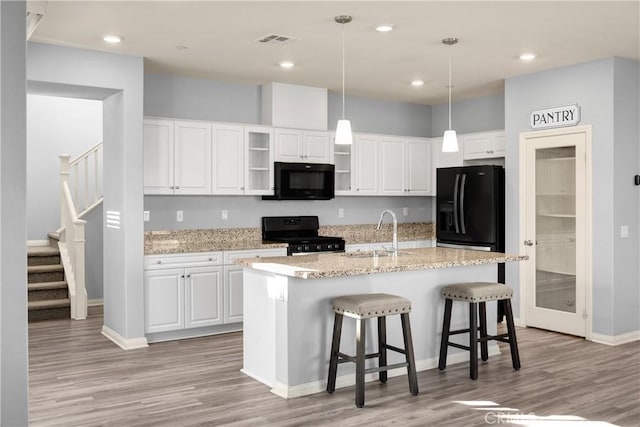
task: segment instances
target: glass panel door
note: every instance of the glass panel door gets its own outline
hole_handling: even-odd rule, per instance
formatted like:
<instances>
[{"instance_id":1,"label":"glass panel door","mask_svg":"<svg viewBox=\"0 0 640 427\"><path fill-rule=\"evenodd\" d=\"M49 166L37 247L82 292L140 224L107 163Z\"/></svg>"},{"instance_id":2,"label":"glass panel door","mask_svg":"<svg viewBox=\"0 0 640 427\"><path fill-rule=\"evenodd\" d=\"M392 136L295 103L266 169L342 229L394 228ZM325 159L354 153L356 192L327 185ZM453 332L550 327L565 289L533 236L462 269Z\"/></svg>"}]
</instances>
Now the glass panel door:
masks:
<instances>
[{"instance_id":1,"label":"glass panel door","mask_svg":"<svg viewBox=\"0 0 640 427\"><path fill-rule=\"evenodd\" d=\"M576 165L575 146L536 149L535 166L536 225L535 229L536 247L535 286L535 303L537 307L576 313L576 199L575 188Z\"/></svg>"}]
</instances>

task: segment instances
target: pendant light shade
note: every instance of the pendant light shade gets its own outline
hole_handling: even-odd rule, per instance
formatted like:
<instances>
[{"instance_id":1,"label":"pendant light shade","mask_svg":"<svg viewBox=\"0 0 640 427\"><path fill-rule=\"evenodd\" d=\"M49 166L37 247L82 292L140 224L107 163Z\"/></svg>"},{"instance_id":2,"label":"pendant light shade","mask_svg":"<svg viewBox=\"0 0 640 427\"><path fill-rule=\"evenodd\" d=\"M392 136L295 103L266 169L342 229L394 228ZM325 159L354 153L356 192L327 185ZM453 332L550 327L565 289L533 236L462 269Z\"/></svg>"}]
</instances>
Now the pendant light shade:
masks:
<instances>
[{"instance_id":1,"label":"pendant light shade","mask_svg":"<svg viewBox=\"0 0 640 427\"><path fill-rule=\"evenodd\" d=\"M342 34L342 119L338 120L336 129L335 144L345 145L349 145L353 143L353 140L350 121L345 118L345 39L344 24L350 23L352 21L352 17L348 15L335 16L335 21L343 25Z\"/></svg>"},{"instance_id":2,"label":"pendant light shade","mask_svg":"<svg viewBox=\"0 0 640 427\"><path fill-rule=\"evenodd\" d=\"M451 46L458 42L457 38L452 37L450 38L446 38L442 40L442 43L449 46L449 82L448 89L449 100L448 107L449 129L444 132L442 147L442 152L458 152L459 150L457 138L456 131L452 129L451 118L451 94L452 90L451 65Z\"/></svg>"}]
</instances>

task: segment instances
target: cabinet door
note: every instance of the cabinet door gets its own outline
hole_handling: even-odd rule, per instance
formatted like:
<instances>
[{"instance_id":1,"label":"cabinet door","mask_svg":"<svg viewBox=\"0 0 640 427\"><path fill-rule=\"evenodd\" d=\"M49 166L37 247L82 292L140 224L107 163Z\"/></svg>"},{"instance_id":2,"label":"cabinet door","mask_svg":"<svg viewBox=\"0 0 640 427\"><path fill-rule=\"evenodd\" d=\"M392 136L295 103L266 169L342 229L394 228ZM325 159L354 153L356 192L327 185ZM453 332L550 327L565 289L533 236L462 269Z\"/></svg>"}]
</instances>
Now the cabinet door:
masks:
<instances>
[{"instance_id":1,"label":"cabinet door","mask_svg":"<svg viewBox=\"0 0 640 427\"><path fill-rule=\"evenodd\" d=\"M146 271L144 275L145 307L145 333L161 332L181 329L185 328L184 317L184 269L165 269L167 270Z\"/></svg>"},{"instance_id":2,"label":"cabinet door","mask_svg":"<svg viewBox=\"0 0 640 427\"><path fill-rule=\"evenodd\" d=\"M276 128L274 132L275 142L275 161L288 162L303 162L302 153L302 130Z\"/></svg>"},{"instance_id":3,"label":"cabinet door","mask_svg":"<svg viewBox=\"0 0 640 427\"><path fill-rule=\"evenodd\" d=\"M464 146L464 160L477 159L496 157L492 155L492 134L472 134L464 136L465 145Z\"/></svg>"},{"instance_id":4,"label":"cabinet door","mask_svg":"<svg viewBox=\"0 0 640 427\"><path fill-rule=\"evenodd\" d=\"M349 145L342 144L338 145L334 144L335 138L335 133L330 133L330 139L334 145L333 149L335 169L335 195L353 195L353 182L354 176L353 172L354 168L353 163L355 157L353 154L353 144Z\"/></svg>"},{"instance_id":5,"label":"cabinet door","mask_svg":"<svg viewBox=\"0 0 640 427\"><path fill-rule=\"evenodd\" d=\"M495 157L506 157L506 136L504 130L496 133L493 137L493 145L492 150Z\"/></svg>"},{"instance_id":6,"label":"cabinet door","mask_svg":"<svg viewBox=\"0 0 640 427\"><path fill-rule=\"evenodd\" d=\"M244 168L245 172L244 185L245 189L243 194L254 195L273 195L274 180L273 169L274 154L273 145L274 133L272 128L268 127L254 127L244 126L245 136L245 161Z\"/></svg>"},{"instance_id":7,"label":"cabinet door","mask_svg":"<svg viewBox=\"0 0 640 427\"><path fill-rule=\"evenodd\" d=\"M431 177L432 163L430 142L425 140L408 140L406 143L406 185L407 195L422 196L433 195L432 188Z\"/></svg>"},{"instance_id":8,"label":"cabinet door","mask_svg":"<svg viewBox=\"0 0 640 427\"><path fill-rule=\"evenodd\" d=\"M174 126L173 121L167 120L145 119L143 131L144 163L144 194L173 194L174 178Z\"/></svg>"},{"instance_id":9,"label":"cabinet door","mask_svg":"<svg viewBox=\"0 0 640 427\"><path fill-rule=\"evenodd\" d=\"M333 163L331 158L332 144L329 132L315 131L303 131L303 145L302 154L305 162L316 163Z\"/></svg>"},{"instance_id":10,"label":"cabinet door","mask_svg":"<svg viewBox=\"0 0 640 427\"><path fill-rule=\"evenodd\" d=\"M378 137L371 135L357 135L354 142L355 150L355 181L356 185L355 192L356 195L376 195L378 192Z\"/></svg>"},{"instance_id":11,"label":"cabinet door","mask_svg":"<svg viewBox=\"0 0 640 427\"><path fill-rule=\"evenodd\" d=\"M188 328L215 325L223 323L222 309L222 267L201 267L199 268L189 268L185 269L185 327Z\"/></svg>"},{"instance_id":12,"label":"cabinet door","mask_svg":"<svg viewBox=\"0 0 640 427\"><path fill-rule=\"evenodd\" d=\"M379 141L380 156L379 177L379 193L383 195L404 195L406 190L405 177L405 166L406 158L405 143L403 139L390 137L381 137Z\"/></svg>"},{"instance_id":13,"label":"cabinet door","mask_svg":"<svg viewBox=\"0 0 640 427\"><path fill-rule=\"evenodd\" d=\"M224 323L242 322L243 318L243 267L239 266L225 266L224 269Z\"/></svg>"},{"instance_id":14,"label":"cabinet door","mask_svg":"<svg viewBox=\"0 0 640 427\"><path fill-rule=\"evenodd\" d=\"M211 124L204 122L175 121L175 160L174 164L175 170L175 194L192 194L197 195L211 193Z\"/></svg>"},{"instance_id":15,"label":"cabinet door","mask_svg":"<svg viewBox=\"0 0 640 427\"><path fill-rule=\"evenodd\" d=\"M244 186L244 131L243 126L218 124L213 124L213 145L214 149L213 160L214 167L212 187L212 194L243 194Z\"/></svg>"}]
</instances>

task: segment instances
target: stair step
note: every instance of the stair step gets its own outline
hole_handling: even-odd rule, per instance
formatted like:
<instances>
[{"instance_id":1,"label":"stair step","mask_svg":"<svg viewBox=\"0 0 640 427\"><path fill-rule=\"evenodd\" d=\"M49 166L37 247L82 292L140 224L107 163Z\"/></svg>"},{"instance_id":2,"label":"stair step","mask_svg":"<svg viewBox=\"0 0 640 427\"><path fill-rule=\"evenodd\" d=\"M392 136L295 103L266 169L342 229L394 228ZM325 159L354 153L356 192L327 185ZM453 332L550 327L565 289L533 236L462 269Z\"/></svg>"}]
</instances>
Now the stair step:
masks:
<instances>
[{"instance_id":1,"label":"stair step","mask_svg":"<svg viewBox=\"0 0 640 427\"><path fill-rule=\"evenodd\" d=\"M60 299L43 301L34 301L28 302L28 311L36 310L40 310L58 308L70 307L70 301L69 297L64 299Z\"/></svg>"},{"instance_id":2,"label":"stair step","mask_svg":"<svg viewBox=\"0 0 640 427\"><path fill-rule=\"evenodd\" d=\"M70 301L67 297L66 299L60 299L45 301L34 301L28 302L28 321L38 321L58 319L70 319Z\"/></svg>"},{"instance_id":3,"label":"stair step","mask_svg":"<svg viewBox=\"0 0 640 427\"><path fill-rule=\"evenodd\" d=\"M48 290L63 289L67 289L68 285L66 281L55 281L51 282L29 283L28 286L28 291Z\"/></svg>"},{"instance_id":4,"label":"stair step","mask_svg":"<svg viewBox=\"0 0 640 427\"><path fill-rule=\"evenodd\" d=\"M53 256L61 254L58 249L51 246L27 246L27 255L30 256L36 257L49 256Z\"/></svg>"},{"instance_id":5,"label":"stair step","mask_svg":"<svg viewBox=\"0 0 640 427\"><path fill-rule=\"evenodd\" d=\"M36 283L47 282L64 281L64 267L60 264L50 264L48 265L35 265L27 267L28 277L28 283Z\"/></svg>"}]
</instances>

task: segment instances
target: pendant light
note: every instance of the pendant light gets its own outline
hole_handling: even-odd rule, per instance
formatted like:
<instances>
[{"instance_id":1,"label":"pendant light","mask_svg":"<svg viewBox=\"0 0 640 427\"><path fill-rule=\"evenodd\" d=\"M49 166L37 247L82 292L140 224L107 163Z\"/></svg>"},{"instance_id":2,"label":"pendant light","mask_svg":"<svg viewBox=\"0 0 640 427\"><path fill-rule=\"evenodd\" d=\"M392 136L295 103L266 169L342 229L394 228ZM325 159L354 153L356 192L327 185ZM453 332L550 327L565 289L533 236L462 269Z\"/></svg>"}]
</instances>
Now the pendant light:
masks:
<instances>
[{"instance_id":1,"label":"pendant light","mask_svg":"<svg viewBox=\"0 0 640 427\"><path fill-rule=\"evenodd\" d=\"M352 144L353 140L350 121L345 119L345 35L344 24L350 23L352 21L352 17L348 15L335 16L335 21L343 26L342 31L342 119L338 120L336 129L335 144L348 145Z\"/></svg>"},{"instance_id":2,"label":"pendant light","mask_svg":"<svg viewBox=\"0 0 640 427\"><path fill-rule=\"evenodd\" d=\"M454 37L449 38L442 39L442 43L449 46L449 82L448 89L449 102L448 108L449 128L444 133L442 147L442 152L457 152L459 151L457 138L456 131L452 129L451 118L451 94L452 90L451 65L451 46L458 43L458 39Z\"/></svg>"}]
</instances>

